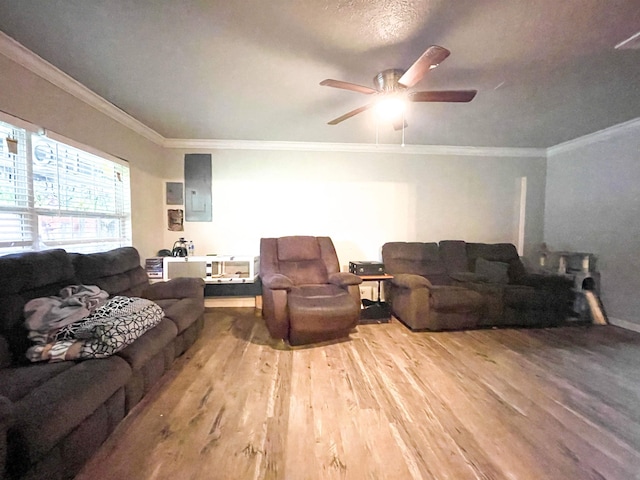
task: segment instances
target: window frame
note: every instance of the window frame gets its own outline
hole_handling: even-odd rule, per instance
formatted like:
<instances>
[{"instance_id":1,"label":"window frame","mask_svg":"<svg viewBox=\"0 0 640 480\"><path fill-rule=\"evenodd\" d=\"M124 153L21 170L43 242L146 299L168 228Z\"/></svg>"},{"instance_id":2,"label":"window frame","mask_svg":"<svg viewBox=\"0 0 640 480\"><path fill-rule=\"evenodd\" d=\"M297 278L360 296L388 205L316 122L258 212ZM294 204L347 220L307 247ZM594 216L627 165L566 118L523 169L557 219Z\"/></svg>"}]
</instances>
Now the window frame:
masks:
<instances>
[{"instance_id":1,"label":"window frame","mask_svg":"<svg viewBox=\"0 0 640 480\"><path fill-rule=\"evenodd\" d=\"M53 248L62 248L72 252L89 253L102 251L132 244L130 167L128 162L50 131L46 130L0 111L0 121L12 127L14 132L23 130L24 136L19 139L17 155L5 152L6 144L6 129L0 129L0 189L7 185L18 185L4 192L0 191L0 255L28 251L35 251ZM44 169L53 172L46 178L50 181L51 195L57 205L48 206L38 205L34 193L39 182L42 182L42 167L38 167L34 147L41 138L46 141L48 147L55 146L55 155L51 157ZM68 206L72 198L67 191L62 194L65 179L76 188L86 186L82 194L86 204L64 208L63 202ZM49 218L59 229L56 235L44 238L40 223ZM75 164L81 173L69 169L69 155L73 156ZM1 203L2 192L11 203L11 196L15 196L15 204ZM90 182L76 182L77 174L94 180ZM66 161L58 154L62 149L65 153ZM95 207L101 201L105 208ZM8 166L13 158L13 170ZM18 222L12 226L9 221ZM82 228L83 224L91 228Z\"/></svg>"}]
</instances>

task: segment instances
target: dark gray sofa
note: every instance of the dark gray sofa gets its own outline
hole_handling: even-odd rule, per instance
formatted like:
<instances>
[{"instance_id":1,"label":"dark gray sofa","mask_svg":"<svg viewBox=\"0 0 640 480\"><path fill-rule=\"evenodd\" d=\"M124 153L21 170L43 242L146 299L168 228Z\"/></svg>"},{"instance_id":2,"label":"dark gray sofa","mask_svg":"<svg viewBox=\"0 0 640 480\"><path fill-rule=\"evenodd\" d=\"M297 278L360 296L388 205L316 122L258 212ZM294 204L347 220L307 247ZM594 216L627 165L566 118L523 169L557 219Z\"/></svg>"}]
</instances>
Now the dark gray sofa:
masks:
<instances>
[{"instance_id":1,"label":"dark gray sofa","mask_svg":"<svg viewBox=\"0 0 640 480\"><path fill-rule=\"evenodd\" d=\"M0 478L15 479L53 479L72 478L110 434L118 424L197 338L204 321L204 283L202 279L180 278L165 282L150 284L136 248L124 247L109 252L90 254L71 254L59 249L10 255L0 257ZM53 363L29 363L24 354L30 345L24 325L23 308L30 299L58 294L61 288L74 284L97 285L110 294L148 298L161 306L165 315L158 324L115 355L107 358Z\"/></svg>"}]
</instances>

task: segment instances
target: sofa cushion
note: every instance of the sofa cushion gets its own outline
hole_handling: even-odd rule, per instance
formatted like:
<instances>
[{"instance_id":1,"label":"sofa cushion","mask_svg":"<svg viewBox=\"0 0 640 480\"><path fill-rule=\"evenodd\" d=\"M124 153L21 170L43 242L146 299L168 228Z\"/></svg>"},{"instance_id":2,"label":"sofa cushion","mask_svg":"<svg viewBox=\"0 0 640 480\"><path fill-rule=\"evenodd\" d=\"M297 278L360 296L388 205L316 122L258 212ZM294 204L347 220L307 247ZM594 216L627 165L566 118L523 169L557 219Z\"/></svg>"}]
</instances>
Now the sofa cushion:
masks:
<instances>
[{"instance_id":1,"label":"sofa cushion","mask_svg":"<svg viewBox=\"0 0 640 480\"><path fill-rule=\"evenodd\" d=\"M487 244L483 243L467 243L467 252L469 267L470 271L474 271L475 265L478 258L482 258L489 261L495 261L507 263L509 265L508 274L510 283L519 283L520 279L526 274L526 270L520 258L515 245L508 243Z\"/></svg>"},{"instance_id":2,"label":"sofa cushion","mask_svg":"<svg viewBox=\"0 0 640 480\"><path fill-rule=\"evenodd\" d=\"M467 256L469 263L470 270L473 270L477 258L483 258L490 261L499 261L507 263L514 258L520 258L515 245L508 243L497 243L493 244L481 243L467 243Z\"/></svg>"},{"instance_id":3,"label":"sofa cushion","mask_svg":"<svg viewBox=\"0 0 640 480\"><path fill-rule=\"evenodd\" d=\"M165 317L161 322L136 340L133 344L129 345L115 355L125 359L134 370L138 370L144 366L147 362L163 350L170 342L174 340L178 332L175 323Z\"/></svg>"},{"instance_id":4,"label":"sofa cushion","mask_svg":"<svg viewBox=\"0 0 640 480\"><path fill-rule=\"evenodd\" d=\"M509 265L508 274L510 283L519 283L527 276L526 269L523 263L520 258L516 258L509 261Z\"/></svg>"},{"instance_id":5,"label":"sofa cushion","mask_svg":"<svg viewBox=\"0 0 640 480\"><path fill-rule=\"evenodd\" d=\"M449 276L454 280L458 282L464 283L473 282L477 283L478 282L487 282L490 280L486 277L472 272L468 272L464 271L462 272L458 272L450 273Z\"/></svg>"},{"instance_id":6,"label":"sofa cushion","mask_svg":"<svg viewBox=\"0 0 640 480\"><path fill-rule=\"evenodd\" d=\"M148 276L141 265L138 251L133 247L122 247L106 252L87 254L69 254L76 272L79 282L88 285L97 285L111 295L141 296L143 291L149 284Z\"/></svg>"},{"instance_id":7,"label":"sofa cushion","mask_svg":"<svg viewBox=\"0 0 640 480\"><path fill-rule=\"evenodd\" d=\"M537 290L532 287L517 285L509 285L504 292L504 305L517 310L551 310L554 304L553 293L543 290Z\"/></svg>"},{"instance_id":8,"label":"sofa cushion","mask_svg":"<svg viewBox=\"0 0 640 480\"><path fill-rule=\"evenodd\" d=\"M328 273L325 264L320 258L316 260L310 260L291 262L280 262L279 267L282 274L291 279L294 285L309 284L323 284L328 282Z\"/></svg>"},{"instance_id":9,"label":"sofa cushion","mask_svg":"<svg viewBox=\"0 0 640 480\"><path fill-rule=\"evenodd\" d=\"M320 248L316 237L306 236L290 236L288 237L282 237L277 239L277 256L278 260L287 262L292 261L294 262L319 259L321 256Z\"/></svg>"},{"instance_id":10,"label":"sofa cushion","mask_svg":"<svg viewBox=\"0 0 640 480\"><path fill-rule=\"evenodd\" d=\"M295 285L306 284L322 284L328 282L328 273L327 268L323 260L320 246L316 237L306 236L289 236L275 239L276 254L276 258L275 272L279 272L289 278Z\"/></svg>"},{"instance_id":11,"label":"sofa cushion","mask_svg":"<svg viewBox=\"0 0 640 480\"><path fill-rule=\"evenodd\" d=\"M440 257L437 243L433 242L428 243L416 242L390 242L383 245L382 250L382 255L386 271L391 274L398 274L402 273L420 275L425 277L434 285L450 283L446 268Z\"/></svg>"},{"instance_id":12,"label":"sofa cushion","mask_svg":"<svg viewBox=\"0 0 640 480\"><path fill-rule=\"evenodd\" d=\"M439 242L439 249L440 257L444 263L449 273L469 272L469 267L467 263L467 259L466 242L459 240L444 240Z\"/></svg>"},{"instance_id":13,"label":"sofa cushion","mask_svg":"<svg viewBox=\"0 0 640 480\"><path fill-rule=\"evenodd\" d=\"M34 364L5 368L0 370L0 396L4 396L15 402L21 399L29 393L54 377L74 366L76 362L66 361L66 362Z\"/></svg>"},{"instance_id":14,"label":"sofa cushion","mask_svg":"<svg viewBox=\"0 0 640 480\"><path fill-rule=\"evenodd\" d=\"M105 402L119 389L123 387L131 376L131 369L123 359L115 356L104 359L88 360L77 363L54 376L30 392L15 404L15 412L16 424L11 432L11 437L21 451L33 462L39 459ZM37 368L47 368L44 364Z\"/></svg>"},{"instance_id":15,"label":"sofa cushion","mask_svg":"<svg viewBox=\"0 0 640 480\"><path fill-rule=\"evenodd\" d=\"M331 284L325 285L306 285L299 287L294 287L288 297L288 305L290 317L290 323L289 340L292 345L328 340L345 335L356 325L360 317L360 306L347 291Z\"/></svg>"},{"instance_id":16,"label":"sofa cushion","mask_svg":"<svg viewBox=\"0 0 640 480\"><path fill-rule=\"evenodd\" d=\"M191 326L204 312L204 304L202 299L188 298L176 300L159 300L158 304L163 308L165 317L166 317L175 323L179 334L180 334Z\"/></svg>"},{"instance_id":17,"label":"sofa cushion","mask_svg":"<svg viewBox=\"0 0 640 480\"><path fill-rule=\"evenodd\" d=\"M0 257L0 333L5 339L11 352L12 363L27 363L25 353L30 344L27 336L27 332L23 325L24 319L23 311L26 302L34 298L55 295L63 288L71 284L77 283L72 263L66 252L60 248L37 252L29 252L7 255ZM2 363L7 363L5 358Z\"/></svg>"},{"instance_id":18,"label":"sofa cushion","mask_svg":"<svg viewBox=\"0 0 640 480\"><path fill-rule=\"evenodd\" d=\"M430 297L431 307L438 312L451 312L462 313L479 312L482 306L483 302L482 298L480 294L462 287L450 286L435 286L430 289Z\"/></svg>"},{"instance_id":19,"label":"sofa cushion","mask_svg":"<svg viewBox=\"0 0 640 480\"><path fill-rule=\"evenodd\" d=\"M477 258L475 268L475 274L485 278L490 283L501 284L505 284L509 283L509 278L508 274L509 264L504 262L493 261L489 261L482 258Z\"/></svg>"},{"instance_id":20,"label":"sofa cushion","mask_svg":"<svg viewBox=\"0 0 640 480\"><path fill-rule=\"evenodd\" d=\"M0 335L0 369L7 367L12 363L12 357L10 348L8 342L4 336Z\"/></svg>"}]
</instances>

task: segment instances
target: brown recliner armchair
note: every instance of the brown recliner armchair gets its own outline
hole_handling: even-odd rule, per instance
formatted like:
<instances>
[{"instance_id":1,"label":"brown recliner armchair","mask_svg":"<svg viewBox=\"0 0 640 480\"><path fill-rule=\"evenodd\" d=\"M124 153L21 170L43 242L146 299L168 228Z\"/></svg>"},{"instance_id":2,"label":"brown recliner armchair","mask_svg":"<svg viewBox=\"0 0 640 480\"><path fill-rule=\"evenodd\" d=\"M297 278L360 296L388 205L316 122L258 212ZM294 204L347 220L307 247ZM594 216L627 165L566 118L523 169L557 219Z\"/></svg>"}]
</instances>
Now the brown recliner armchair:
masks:
<instances>
[{"instance_id":1,"label":"brown recliner armchair","mask_svg":"<svg viewBox=\"0 0 640 480\"><path fill-rule=\"evenodd\" d=\"M335 339L348 336L350 331L358 324L360 316L360 294L359 285L362 281L359 276L346 272L341 272L333 241L328 237L296 236L277 238L262 238L260 244L260 276L262 284L262 315L272 338L287 340L292 345L299 345Z\"/></svg>"}]
</instances>

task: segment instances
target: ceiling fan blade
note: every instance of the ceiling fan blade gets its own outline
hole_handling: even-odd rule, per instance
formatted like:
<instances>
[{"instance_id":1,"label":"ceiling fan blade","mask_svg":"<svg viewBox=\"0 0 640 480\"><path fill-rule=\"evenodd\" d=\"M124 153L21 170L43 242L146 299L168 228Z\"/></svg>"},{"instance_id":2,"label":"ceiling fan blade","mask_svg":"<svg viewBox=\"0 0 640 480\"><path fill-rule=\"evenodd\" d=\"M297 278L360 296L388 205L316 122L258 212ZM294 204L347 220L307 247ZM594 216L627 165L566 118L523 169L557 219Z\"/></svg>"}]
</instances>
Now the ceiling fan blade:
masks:
<instances>
[{"instance_id":1,"label":"ceiling fan blade","mask_svg":"<svg viewBox=\"0 0 640 480\"><path fill-rule=\"evenodd\" d=\"M435 67L448 57L450 55L450 51L443 47L435 45L429 47L409 68L401 77L398 82L408 88L412 87L422 79L426 72Z\"/></svg>"},{"instance_id":2,"label":"ceiling fan blade","mask_svg":"<svg viewBox=\"0 0 640 480\"><path fill-rule=\"evenodd\" d=\"M398 119L393 121L393 127L395 131L398 131L408 127L408 122L407 124L406 120L400 119Z\"/></svg>"},{"instance_id":3,"label":"ceiling fan blade","mask_svg":"<svg viewBox=\"0 0 640 480\"><path fill-rule=\"evenodd\" d=\"M450 91L423 91L410 93L408 96L408 100L415 102L469 102L477 95L477 90L452 90Z\"/></svg>"},{"instance_id":4,"label":"ceiling fan blade","mask_svg":"<svg viewBox=\"0 0 640 480\"><path fill-rule=\"evenodd\" d=\"M342 81L331 79L326 79L319 83L323 86L329 86L331 87L354 91L365 94L369 94L378 93L375 89L368 87L360 85Z\"/></svg>"},{"instance_id":5,"label":"ceiling fan blade","mask_svg":"<svg viewBox=\"0 0 640 480\"><path fill-rule=\"evenodd\" d=\"M364 106L363 106L353 110L339 117L328 122L329 125L335 125L358 114L363 112L372 107L375 104L369 104Z\"/></svg>"}]
</instances>

